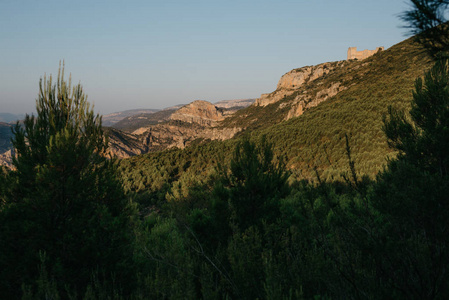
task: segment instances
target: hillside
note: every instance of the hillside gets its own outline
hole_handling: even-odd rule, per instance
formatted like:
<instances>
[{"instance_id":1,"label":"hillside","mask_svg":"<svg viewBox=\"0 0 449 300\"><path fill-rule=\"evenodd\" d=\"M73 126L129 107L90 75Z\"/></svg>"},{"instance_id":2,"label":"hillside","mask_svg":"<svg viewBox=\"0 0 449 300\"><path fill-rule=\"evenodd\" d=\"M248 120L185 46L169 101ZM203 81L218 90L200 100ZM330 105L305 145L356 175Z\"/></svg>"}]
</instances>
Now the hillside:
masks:
<instances>
[{"instance_id":1,"label":"hillside","mask_svg":"<svg viewBox=\"0 0 449 300\"><path fill-rule=\"evenodd\" d=\"M315 179L315 168L321 173L324 179L339 179L342 172L348 171L348 160L346 155L345 134L349 137L352 156L356 163L356 168L359 174L373 176L385 165L388 156L394 155L387 146L385 137L382 131L382 117L386 112L389 105L404 108L408 108L415 79L431 66L431 61L420 46L408 39L363 61L349 61L330 63L334 71L323 75L305 83L288 95L281 97L270 103L254 105L239 111L233 116L224 120L221 126L231 128L245 127L246 133L258 141L263 134L274 145L277 154L286 156L289 167L297 178ZM212 174L215 164L222 158L226 163L236 139L223 142L215 142L189 147L184 150L177 149L135 157L122 162L122 171L128 188L137 191L160 189L167 182L182 189L196 180L204 180L207 174ZM338 83L340 88L336 94L326 98L323 91L327 91ZM301 105L307 108L302 110L297 118L291 114ZM277 90L264 98L274 98L282 89ZM328 101L316 101L324 98ZM305 101L303 95L309 96Z\"/></svg>"}]
</instances>

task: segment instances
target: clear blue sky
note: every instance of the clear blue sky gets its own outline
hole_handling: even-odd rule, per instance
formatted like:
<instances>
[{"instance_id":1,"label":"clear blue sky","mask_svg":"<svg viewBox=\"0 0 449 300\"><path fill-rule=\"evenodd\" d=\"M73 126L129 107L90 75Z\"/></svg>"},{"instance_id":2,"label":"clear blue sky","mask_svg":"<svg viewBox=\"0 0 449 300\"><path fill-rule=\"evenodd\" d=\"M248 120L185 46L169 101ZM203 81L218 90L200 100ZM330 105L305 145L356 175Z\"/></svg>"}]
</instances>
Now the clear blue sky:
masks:
<instances>
[{"instance_id":1,"label":"clear blue sky","mask_svg":"<svg viewBox=\"0 0 449 300\"><path fill-rule=\"evenodd\" d=\"M347 47L356 46L361 50L383 46L387 48L405 39L405 32L397 15L409 7L407 2L400 0L298 0L292 1L280 0L172 1L168 0L126 1L0 0L0 112L25 113L34 111L39 79L45 74L57 75L59 60L65 60L66 73L71 73L73 83L81 82L90 102L94 103L96 111L103 114L135 108L162 108L199 99L211 101L259 97L261 93L273 92L280 77L291 69L326 62L346 59Z\"/></svg>"}]
</instances>

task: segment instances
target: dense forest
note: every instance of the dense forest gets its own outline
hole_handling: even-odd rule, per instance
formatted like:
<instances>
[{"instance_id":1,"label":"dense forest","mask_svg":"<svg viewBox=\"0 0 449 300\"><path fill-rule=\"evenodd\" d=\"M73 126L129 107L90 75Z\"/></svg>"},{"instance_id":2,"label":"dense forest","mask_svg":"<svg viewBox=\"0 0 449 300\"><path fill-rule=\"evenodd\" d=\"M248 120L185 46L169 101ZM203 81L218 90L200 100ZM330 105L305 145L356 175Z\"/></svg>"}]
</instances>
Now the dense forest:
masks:
<instances>
[{"instance_id":1,"label":"dense forest","mask_svg":"<svg viewBox=\"0 0 449 300\"><path fill-rule=\"evenodd\" d=\"M0 296L5 299L443 299L449 298L449 246L448 231L449 201L449 63L443 51L431 43L426 45L433 66L416 79L411 103L398 108L386 108L380 130L393 154L380 172L370 176L358 169L363 158L354 159L354 147L360 147L360 141L350 134L338 133L341 155L347 166L340 171L338 180L320 169L320 165L309 166L307 176L298 176L299 169L288 167L288 152L278 150L284 146L265 129L224 142L212 142L121 162L107 156L108 141L99 116L95 114L87 101L81 85L72 86L64 77L64 67L60 68L56 83L50 78L41 79L35 116L27 116L23 125L16 124L12 141L17 154L13 162L15 170L0 169ZM448 48L444 40L435 40L445 52ZM190 169L193 159L203 167ZM319 107L305 117L316 116L320 111ZM290 120L287 128L293 130L296 120ZM143 161L148 168L133 169ZM206 152L213 158L202 159Z\"/></svg>"}]
</instances>

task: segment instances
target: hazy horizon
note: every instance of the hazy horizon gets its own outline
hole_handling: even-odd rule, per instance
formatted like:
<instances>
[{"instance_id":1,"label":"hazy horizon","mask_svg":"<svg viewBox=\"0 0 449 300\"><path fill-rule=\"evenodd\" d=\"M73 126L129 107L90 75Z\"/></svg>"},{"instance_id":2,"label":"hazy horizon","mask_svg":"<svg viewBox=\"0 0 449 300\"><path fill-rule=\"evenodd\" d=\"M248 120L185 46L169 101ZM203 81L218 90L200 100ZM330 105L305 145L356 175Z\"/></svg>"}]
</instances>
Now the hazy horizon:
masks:
<instances>
[{"instance_id":1,"label":"hazy horizon","mask_svg":"<svg viewBox=\"0 0 449 300\"><path fill-rule=\"evenodd\" d=\"M90 102L95 105L95 110L102 114L139 108L159 109L200 99L212 102L259 97L263 93L272 92L281 76L292 69L304 66L345 59L348 47L356 47L360 50L383 46L387 48L405 39L406 30L402 28L398 15L408 7L401 1L315 1L163 1L127 1L66 2L46 1L13 1L0 3L0 41L2 52L0 63L0 112L18 114L34 112L39 80L44 74L57 76L59 61L65 60L66 75L72 73L72 83L81 82Z\"/></svg>"}]
</instances>

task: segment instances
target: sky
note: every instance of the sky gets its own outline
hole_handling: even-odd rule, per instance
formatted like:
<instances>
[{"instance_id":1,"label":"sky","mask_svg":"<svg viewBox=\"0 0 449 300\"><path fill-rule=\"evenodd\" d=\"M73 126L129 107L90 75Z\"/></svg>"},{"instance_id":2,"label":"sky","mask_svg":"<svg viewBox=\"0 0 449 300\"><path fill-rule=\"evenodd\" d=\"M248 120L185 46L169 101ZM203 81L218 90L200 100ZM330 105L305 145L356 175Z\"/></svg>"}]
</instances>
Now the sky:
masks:
<instances>
[{"instance_id":1,"label":"sky","mask_svg":"<svg viewBox=\"0 0 449 300\"><path fill-rule=\"evenodd\" d=\"M39 79L46 75L57 76L60 60L65 61L65 75L71 74L73 83L81 83L90 103L94 105L95 111L104 114L131 109L144 108L160 109L200 99L215 102L222 100L257 98L260 94L274 91L281 76L293 68L346 59L348 47L356 47L360 50L383 46L387 49L408 37L398 15L409 7L408 2L400 0L236 0L173 1L169 0L124 1L0 0L0 112L17 113L33 113L39 89Z\"/></svg>"}]
</instances>

